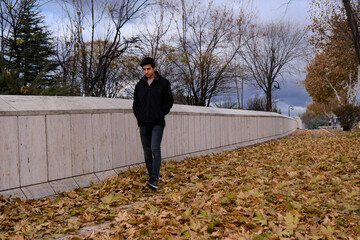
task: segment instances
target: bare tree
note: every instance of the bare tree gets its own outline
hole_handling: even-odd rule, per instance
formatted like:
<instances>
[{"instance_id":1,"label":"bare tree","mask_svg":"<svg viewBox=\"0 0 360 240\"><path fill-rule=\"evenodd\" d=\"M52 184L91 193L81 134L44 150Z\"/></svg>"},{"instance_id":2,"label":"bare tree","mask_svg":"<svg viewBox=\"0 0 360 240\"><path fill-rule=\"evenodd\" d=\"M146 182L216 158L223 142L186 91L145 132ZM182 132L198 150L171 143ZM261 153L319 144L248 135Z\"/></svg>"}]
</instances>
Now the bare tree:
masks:
<instances>
[{"instance_id":1,"label":"bare tree","mask_svg":"<svg viewBox=\"0 0 360 240\"><path fill-rule=\"evenodd\" d=\"M131 20L135 18L140 11L147 5L148 0L126 0L122 1L108 0L93 0L89 1L79 0L63 0L63 5L66 10L68 18L68 28L67 33L63 39L58 44L59 53L58 54L61 65L64 79L69 77L74 84L78 84L81 90L81 95L94 96L114 96L114 94L107 95L112 91L106 88L115 86L117 81L114 78L119 69L114 66L118 63L120 57L133 46L138 40L135 36L128 39L124 38L122 34L123 27Z\"/></svg>"},{"instance_id":2,"label":"bare tree","mask_svg":"<svg viewBox=\"0 0 360 240\"><path fill-rule=\"evenodd\" d=\"M143 13L142 16L147 21L144 21L143 28L139 29L140 33L141 45L142 43L141 53L145 56L149 56L155 59L159 59L161 54L161 45L165 44L164 39L168 33L170 29L173 18L173 14L170 10L170 3L164 0L157 0L154 4L149 7L149 11Z\"/></svg>"},{"instance_id":3,"label":"bare tree","mask_svg":"<svg viewBox=\"0 0 360 240\"><path fill-rule=\"evenodd\" d=\"M250 25L249 20L241 9L236 17L232 10L224 7L216 6L210 1L207 5L203 5L198 2L193 2L181 0L179 6L175 7L175 21L177 34L176 39L178 51L171 55L172 60L176 67L177 73L182 85L182 93L185 97L188 104L204 106L209 106L211 99L228 87L233 77L231 64L242 45L247 40L246 27Z\"/></svg>"},{"instance_id":4,"label":"bare tree","mask_svg":"<svg viewBox=\"0 0 360 240\"><path fill-rule=\"evenodd\" d=\"M142 24L136 29L138 32L138 41L135 48L130 52L124 56L121 62L122 70L118 78L121 78L122 87L123 85L122 93L128 97L131 97L137 81L141 78L143 74L139 67L139 64L144 56L148 56L154 58L157 64L157 70L163 75L171 78L173 65L168 61L167 56L173 47L169 43L170 41L167 35L170 29L173 18L172 13L169 9L169 4L164 0L157 0L147 7L147 11L141 13ZM172 85L173 89L174 85Z\"/></svg>"},{"instance_id":5,"label":"bare tree","mask_svg":"<svg viewBox=\"0 0 360 240\"><path fill-rule=\"evenodd\" d=\"M243 60L238 57L237 57L233 63L234 67L233 69L235 89L234 89L236 93L237 99L237 105L238 109L244 109L244 85L249 85L251 82L251 78L248 71L247 70Z\"/></svg>"},{"instance_id":6,"label":"bare tree","mask_svg":"<svg viewBox=\"0 0 360 240\"><path fill-rule=\"evenodd\" d=\"M256 37L247 42L245 49L241 54L257 86L265 93L267 101L266 110L271 112L272 108L272 93L275 88L274 84L277 78L291 69L296 69L296 60L301 59L304 55L306 48L305 36L306 32L302 29L294 24L280 22L282 23L271 23L260 27Z\"/></svg>"},{"instance_id":7,"label":"bare tree","mask_svg":"<svg viewBox=\"0 0 360 240\"><path fill-rule=\"evenodd\" d=\"M264 111L266 111L267 107L267 100L266 96L256 94L247 100L247 110ZM275 112L282 114L281 113L280 109L277 108L277 100L274 100L272 103L272 111Z\"/></svg>"}]
</instances>

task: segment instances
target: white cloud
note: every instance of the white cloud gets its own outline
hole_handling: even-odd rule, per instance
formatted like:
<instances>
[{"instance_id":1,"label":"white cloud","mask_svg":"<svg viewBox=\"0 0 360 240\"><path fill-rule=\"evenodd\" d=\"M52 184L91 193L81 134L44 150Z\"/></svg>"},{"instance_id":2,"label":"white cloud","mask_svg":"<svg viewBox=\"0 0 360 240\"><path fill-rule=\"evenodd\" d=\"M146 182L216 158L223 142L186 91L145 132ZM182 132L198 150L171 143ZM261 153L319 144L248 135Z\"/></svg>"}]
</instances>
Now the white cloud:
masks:
<instances>
[{"instance_id":1,"label":"white cloud","mask_svg":"<svg viewBox=\"0 0 360 240\"><path fill-rule=\"evenodd\" d=\"M288 115L290 111L290 116L293 117L298 115L306 111L306 107L293 105L290 104L285 102L279 101L277 104L278 108L281 110L282 114L288 116Z\"/></svg>"}]
</instances>

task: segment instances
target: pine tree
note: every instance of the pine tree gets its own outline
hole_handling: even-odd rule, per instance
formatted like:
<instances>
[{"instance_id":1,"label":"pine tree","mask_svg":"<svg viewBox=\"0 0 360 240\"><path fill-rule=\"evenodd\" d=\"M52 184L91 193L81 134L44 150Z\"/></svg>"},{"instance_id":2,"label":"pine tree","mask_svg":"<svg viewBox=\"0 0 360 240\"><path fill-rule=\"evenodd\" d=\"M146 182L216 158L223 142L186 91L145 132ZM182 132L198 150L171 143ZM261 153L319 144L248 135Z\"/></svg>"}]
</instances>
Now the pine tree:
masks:
<instances>
[{"instance_id":1,"label":"pine tree","mask_svg":"<svg viewBox=\"0 0 360 240\"><path fill-rule=\"evenodd\" d=\"M53 60L55 52L51 36L51 32L47 30L44 24L43 18L37 8L37 0L22 0L22 15L18 16L20 23L18 29L12 29L10 37L6 42L7 51L6 52L7 68L8 72L14 71L18 73L19 78L17 81L22 85L21 89L21 93L30 94L41 94L43 90L48 88L55 84L56 86L56 80L51 73L55 70L57 66Z\"/></svg>"}]
</instances>

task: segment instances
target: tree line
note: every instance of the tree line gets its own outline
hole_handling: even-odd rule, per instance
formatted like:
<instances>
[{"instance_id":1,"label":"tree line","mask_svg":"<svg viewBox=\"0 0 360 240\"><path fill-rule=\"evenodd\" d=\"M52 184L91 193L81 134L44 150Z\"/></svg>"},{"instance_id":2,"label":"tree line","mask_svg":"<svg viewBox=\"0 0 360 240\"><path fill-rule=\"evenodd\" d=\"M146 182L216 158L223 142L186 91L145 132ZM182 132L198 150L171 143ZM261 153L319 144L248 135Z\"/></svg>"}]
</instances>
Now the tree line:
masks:
<instances>
[{"instance_id":1,"label":"tree line","mask_svg":"<svg viewBox=\"0 0 360 240\"><path fill-rule=\"evenodd\" d=\"M61 0L57 2L62 14L57 26L47 27L41 6L47 3L40 0L0 0L0 55L0 94L72 95L106 97L131 97L134 85L142 75L138 66L141 59L145 56L153 57L156 61L160 72L171 80L175 98L178 103L207 106L218 96L234 90L238 93L243 87L243 83L252 84L264 92L266 104L263 110L271 111L276 109L272 95L278 81L283 75L292 71L304 54L307 44L305 40L306 31L295 23L285 22L257 23L255 15L245 7L235 3L217 4L210 0L198 1L182 0L178 1L164 0L151 1L147 0L125 0L121 1L109 0ZM239 93L237 108L244 107Z\"/></svg>"},{"instance_id":2,"label":"tree line","mask_svg":"<svg viewBox=\"0 0 360 240\"><path fill-rule=\"evenodd\" d=\"M314 49L314 54L306 67L307 75L304 81L304 85L307 91L312 98L313 102L307 106L307 110L302 117L306 124L310 124L310 120L317 121L340 121L344 130L349 130L355 126L360 120L359 94L360 86L360 52L359 48L360 40L359 30L360 12L360 2L347 0L312 0L311 23L308 28L312 31L310 42Z\"/></svg>"}]
</instances>

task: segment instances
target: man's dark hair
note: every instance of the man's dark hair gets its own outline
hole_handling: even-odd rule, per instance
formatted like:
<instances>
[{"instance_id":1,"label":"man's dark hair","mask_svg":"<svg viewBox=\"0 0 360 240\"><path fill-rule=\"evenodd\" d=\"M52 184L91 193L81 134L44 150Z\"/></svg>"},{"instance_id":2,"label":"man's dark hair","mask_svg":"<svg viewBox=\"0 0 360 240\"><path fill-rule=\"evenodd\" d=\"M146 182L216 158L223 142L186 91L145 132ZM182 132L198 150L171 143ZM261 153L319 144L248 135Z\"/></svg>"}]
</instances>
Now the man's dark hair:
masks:
<instances>
[{"instance_id":1,"label":"man's dark hair","mask_svg":"<svg viewBox=\"0 0 360 240\"><path fill-rule=\"evenodd\" d=\"M143 67L144 65L148 65L150 64L153 69L155 66L155 62L153 58L149 57L146 57L141 61L140 66Z\"/></svg>"}]
</instances>

